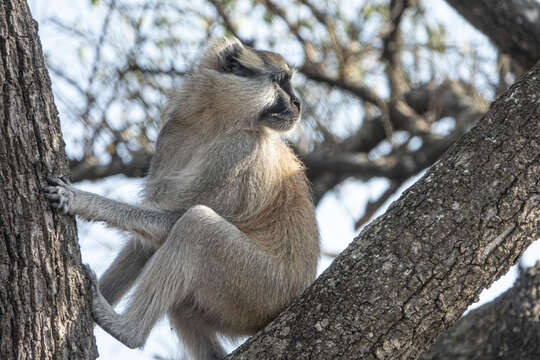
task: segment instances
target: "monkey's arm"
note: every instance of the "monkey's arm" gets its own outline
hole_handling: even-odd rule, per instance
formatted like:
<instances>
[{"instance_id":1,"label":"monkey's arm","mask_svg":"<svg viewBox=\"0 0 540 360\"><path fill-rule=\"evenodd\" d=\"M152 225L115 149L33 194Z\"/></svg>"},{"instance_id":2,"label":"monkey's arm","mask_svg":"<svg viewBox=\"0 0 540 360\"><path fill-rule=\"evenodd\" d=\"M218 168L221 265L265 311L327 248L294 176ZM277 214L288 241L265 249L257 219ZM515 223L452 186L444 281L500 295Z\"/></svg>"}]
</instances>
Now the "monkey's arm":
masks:
<instances>
[{"instance_id":1,"label":"monkey's arm","mask_svg":"<svg viewBox=\"0 0 540 360\"><path fill-rule=\"evenodd\" d=\"M45 197L50 201L52 206L66 213L73 215L77 215L87 220L99 221L103 221L116 228L134 233L159 245L163 242L175 222L182 214L182 212L169 212L139 207L113 200L88 192L83 191L75 188L63 177L47 177L46 179L49 185L41 188Z\"/></svg>"}]
</instances>

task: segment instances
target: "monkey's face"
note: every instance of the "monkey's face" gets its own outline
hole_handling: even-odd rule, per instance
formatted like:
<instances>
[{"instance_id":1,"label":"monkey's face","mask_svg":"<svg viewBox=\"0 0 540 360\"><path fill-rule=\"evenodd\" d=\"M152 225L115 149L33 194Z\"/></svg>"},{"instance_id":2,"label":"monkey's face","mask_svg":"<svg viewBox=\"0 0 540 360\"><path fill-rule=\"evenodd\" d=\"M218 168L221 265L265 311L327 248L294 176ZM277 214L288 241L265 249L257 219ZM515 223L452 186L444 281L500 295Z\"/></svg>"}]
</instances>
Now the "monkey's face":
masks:
<instances>
[{"instance_id":1,"label":"monkey's face","mask_svg":"<svg viewBox=\"0 0 540 360\"><path fill-rule=\"evenodd\" d=\"M271 76L271 80L275 93L275 97L273 103L261 111L259 118L260 123L264 125L279 131L286 131L292 128L299 119L301 112L301 101L296 97L291 84L292 72L287 65L283 62L286 66L275 72ZM274 56L280 56L276 54L270 53Z\"/></svg>"},{"instance_id":2,"label":"monkey's face","mask_svg":"<svg viewBox=\"0 0 540 360\"><path fill-rule=\"evenodd\" d=\"M224 118L228 117L243 122L240 126L264 126L280 131L290 130L300 118L301 110L301 103L294 93L291 83L293 71L280 55L271 52L255 50L245 46L235 39L229 39L216 44L205 56L201 64L201 68L213 73L211 82L207 87L207 93L212 92L215 103L218 111L222 112Z\"/></svg>"}]
</instances>

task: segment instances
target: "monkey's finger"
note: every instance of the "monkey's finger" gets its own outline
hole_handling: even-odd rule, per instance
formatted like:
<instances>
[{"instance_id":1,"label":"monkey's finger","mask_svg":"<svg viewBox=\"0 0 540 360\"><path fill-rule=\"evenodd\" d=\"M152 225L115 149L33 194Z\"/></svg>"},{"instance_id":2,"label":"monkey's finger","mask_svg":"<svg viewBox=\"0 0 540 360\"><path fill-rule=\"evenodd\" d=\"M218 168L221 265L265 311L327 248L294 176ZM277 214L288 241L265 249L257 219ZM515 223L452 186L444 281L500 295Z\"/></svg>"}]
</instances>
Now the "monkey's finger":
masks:
<instances>
[{"instance_id":1,"label":"monkey's finger","mask_svg":"<svg viewBox=\"0 0 540 360\"><path fill-rule=\"evenodd\" d=\"M62 213L67 214L69 213L68 208L66 205L65 201L61 200L56 200L51 202L51 207L62 212Z\"/></svg>"},{"instance_id":2,"label":"monkey's finger","mask_svg":"<svg viewBox=\"0 0 540 360\"><path fill-rule=\"evenodd\" d=\"M47 199L51 201L55 201L59 200L59 196L55 194L52 194L46 193L45 192L44 197Z\"/></svg>"},{"instance_id":3,"label":"monkey's finger","mask_svg":"<svg viewBox=\"0 0 540 360\"><path fill-rule=\"evenodd\" d=\"M55 201L60 199L60 195L55 193L43 193L44 197L50 200Z\"/></svg>"},{"instance_id":4,"label":"monkey's finger","mask_svg":"<svg viewBox=\"0 0 540 360\"><path fill-rule=\"evenodd\" d=\"M63 208L63 207L60 202L51 202L51 205L53 208L62 210Z\"/></svg>"},{"instance_id":5,"label":"monkey's finger","mask_svg":"<svg viewBox=\"0 0 540 360\"><path fill-rule=\"evenodd\" d=\"M45 194L55 194L59 192L58 188L53 186L42 186L41 188L40 186L40 191L44 193Z\"/></svg>"},{"instance_id":6,"label":"monkey's finger","mask_svg":"<svg viewBox=\"0 0 540 360\"><path fill-rule=\"evenodd\" d=\"M46 176L45 178L49 185L61 186L65 187L67 185L63 180L58 177L52 176Z\"/></svg>"}]
</instances>

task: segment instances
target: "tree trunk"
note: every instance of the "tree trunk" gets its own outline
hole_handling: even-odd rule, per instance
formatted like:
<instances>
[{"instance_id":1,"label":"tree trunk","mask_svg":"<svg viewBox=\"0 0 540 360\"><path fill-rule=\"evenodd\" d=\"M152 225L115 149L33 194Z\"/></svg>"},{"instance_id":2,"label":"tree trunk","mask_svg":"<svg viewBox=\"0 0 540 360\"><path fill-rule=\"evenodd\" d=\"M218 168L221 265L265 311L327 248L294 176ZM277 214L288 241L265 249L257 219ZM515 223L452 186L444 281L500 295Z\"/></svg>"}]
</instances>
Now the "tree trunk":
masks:
<instances>
[{"instance_id":1,"label":"tree trunk","mask_svg":"<svg viewBox=\"0 0 540 360\"><path fill-rule=\"evenodd\" d=\"M540 261L533 267L523 270L514 287L509 290L492 302L472 311L466 316L460 319L453 327L438 338L436 343L425 353L421 355L421 360L511 360L540 359Z\"/></svg>"},{"instance_id":2,"label":"tree trunk","mask_svg":"<svg viewBox=\"0 0 540 360\"><path fill-rule=\"evenodd\" d=\"M74 218L54 213L44 198L40 195L39 188L46 174L67 174L67 163L58 118L37 32L37 24L32 18L25 0L2 0L0 4L0 231L2 237L0 253L0 359L94 359L97 355L92 330L93 326L84 278L81 272L81 261Z\"/></svg>"},{"instance_id":3,"label":"tree trunk","mask_svg":"<svg viewBox=\"0 0 540 360\"><path fill-rule=\"evenodd\" d=\"M456 321L483 289L508 270L530 243L537 239L540 226L540 197L539 190L540 154L540 62L496 101L475 128L458 140L429 171L380 217L367 227L302 296L299 300L264 329L234 352L228 359L413 359L418 357L439 335Z\"/></svg>"},{"instance_id":4,"label":"tree trunk","mask_svg":"<svg viewBox=\"0 0 540 360\"><path fill-rule=\"evenodd\" d=\"M445 0L454 8L469 22L475 27L486 35L502 53L509 55L522 67L523 71L530 69L540 58L540 5L537 0L478 0L474 1L464 0Z\"/></svg>"}]
</instances>

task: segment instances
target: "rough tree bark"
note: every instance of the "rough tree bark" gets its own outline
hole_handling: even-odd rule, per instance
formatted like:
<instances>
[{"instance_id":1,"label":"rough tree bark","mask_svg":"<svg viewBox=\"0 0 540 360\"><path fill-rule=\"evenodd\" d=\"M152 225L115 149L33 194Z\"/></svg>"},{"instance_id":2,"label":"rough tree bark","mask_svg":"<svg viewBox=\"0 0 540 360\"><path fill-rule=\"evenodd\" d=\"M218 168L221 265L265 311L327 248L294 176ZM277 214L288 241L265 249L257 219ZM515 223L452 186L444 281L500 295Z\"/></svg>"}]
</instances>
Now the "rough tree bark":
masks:
<instances>
[{"instance_id":1,"label":"rough tree bark","mask_svg":"<svg viewBox=\"0 0 540 360\"><path fill-rule=\"evenodd\" d=\"M540 58L540 4L535 0L478 0L474 1L462 0L445 0L454 8L469 22L488 37L502 53L510 55L525 71L531 68Z\"/></svg>"},{"instance_id":2,"label":"rough tree bark","mask_svg":"<svg viewBox=\"0 0 540 360\"><path fill-rule=\"evenodd\" d=\"M32 18L25 0L2 0L0 6L0 235L0 359L94 359L97 355L92 331L93 323L90 314L84 277L81 273L81 261L74 218L55 214L40 195L39 188L45 174L67 174L67 163L58 118L37 32L37 24Z\"/></svg>"},{"instance_id":3,"label":"rough tree bark","mask_svg":"<svg viewBox=\"0 0 540 360\"><path fill-rule=\"evenodd\" d=\"M507 270L533 240L537 239L540 225L540 121L540 62L497 100L475 128L461 138L431 169L379 218L369 225L304 294L301 298L264 329L234 352L228 359L413 359L433 343L436 337L456 321L482 290Z\"/></svg>"},{"instance_id":4,"label":"rough tree bark","mask_svg":"<svg viewBox=\"0 0 540 360\"><path fill-rule=\"evenodd\" d=\"M450 329L439 337L433 346L421 356L421 360L493 360L497 359L508 360L540 359L540 261L535 266L524 270L514 286L494 301L472 311L460 320Z\"/></svg>"}]
</instances>

